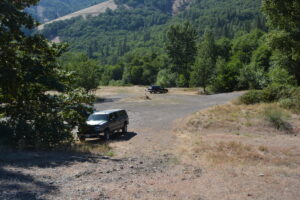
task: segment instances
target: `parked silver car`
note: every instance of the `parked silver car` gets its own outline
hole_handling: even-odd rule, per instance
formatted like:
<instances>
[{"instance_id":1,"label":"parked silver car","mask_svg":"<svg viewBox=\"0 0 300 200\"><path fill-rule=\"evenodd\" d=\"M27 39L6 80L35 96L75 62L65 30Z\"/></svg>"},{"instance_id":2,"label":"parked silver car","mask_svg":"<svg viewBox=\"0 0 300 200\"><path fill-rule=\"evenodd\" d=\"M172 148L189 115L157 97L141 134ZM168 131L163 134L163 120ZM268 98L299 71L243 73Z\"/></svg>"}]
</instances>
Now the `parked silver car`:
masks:
<instances>
[{"instance_id":1,"label":"parked silver car","mask_svg":"<svg viewBox=\"0 0 300 200\"><path fill-rule=\"evenodd\" d=\"M108 110L92 113L94 114L90 115L86 122L86 129L80 133L78 135L80 140L84 140L85 138L98 137L103 133L106 140L109 140L111 135L113 135L115 132L122 131L122 133L126 133L129 122L129 119L126 110L116 109L114 110Z\"/></svg>"}]
</instances>

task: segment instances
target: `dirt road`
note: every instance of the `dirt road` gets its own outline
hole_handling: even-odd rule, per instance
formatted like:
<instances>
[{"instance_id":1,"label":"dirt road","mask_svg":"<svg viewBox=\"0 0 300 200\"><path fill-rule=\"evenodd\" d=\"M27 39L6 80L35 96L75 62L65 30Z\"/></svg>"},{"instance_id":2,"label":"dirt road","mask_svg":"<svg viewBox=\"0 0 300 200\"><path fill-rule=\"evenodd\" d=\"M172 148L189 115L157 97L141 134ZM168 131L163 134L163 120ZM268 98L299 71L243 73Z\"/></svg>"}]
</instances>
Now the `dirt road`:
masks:
<instances>
[{"instance_id":1,"label":"dirt road","mask_svg":"<svg viewBox=\"0 0 300 200\"><path fill-rule=\"evenodd\" d=\"M96 111L113 108L122 108L128 111L130 119L129 133L125 136L119 137L114 137L110 144L113 148L115 156L111 158L95 154L71 153L27 153L21 152L17 153L1 154L0 163L0 199L130 199L210 199L195 188L196 182L205 172L199 167L191 166L181 163L173 151L176 146L175 142L176 137L172 129L180 124L183 118L196 111L219 104L223 104L238 97L241 93L234 93L205 96L193 95L187 92L172 92L168 94L149 96L151 100L145 100L143 88L121 89L103 89L100 93L105 100L95 104Z\"/></svg>"}]
</instances>

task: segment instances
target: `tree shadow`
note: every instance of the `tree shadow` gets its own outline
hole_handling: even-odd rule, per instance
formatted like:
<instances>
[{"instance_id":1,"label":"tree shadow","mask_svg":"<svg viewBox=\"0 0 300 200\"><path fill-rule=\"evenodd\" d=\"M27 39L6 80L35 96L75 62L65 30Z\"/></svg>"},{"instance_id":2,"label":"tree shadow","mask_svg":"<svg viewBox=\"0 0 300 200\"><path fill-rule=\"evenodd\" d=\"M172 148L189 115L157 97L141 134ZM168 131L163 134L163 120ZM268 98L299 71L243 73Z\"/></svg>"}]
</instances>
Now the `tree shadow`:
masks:
<instances>
[{"instance_id":1,"label":"tree shadow","mask_svg":"<svg viewBox=\"0 0 300 200\"><path fill-rule=\"evenodd\" d=\"M58 188L57 187L45 182L35 180L32 176L28 175L25 175L20 172L14 172L10 171L0 168L0 198L3 199L9 199L30 200L41 200L44 198L38 197L42 194L46 194L51 193L58 190ZM33 188L29 190L28 187Z\"/></svg>"},{"instance_id":2,"label":"tree shadow","mask_svg":"<svg viewBox=\"0 0 300 200\"><path fill-rule=\"evenodd\" d=\"M59 188L54 184L54 180L48 177L43 177L27 174L28 169L33 170L38 170L41 168L53 168L61 166L69 166L76 162L102 162L100 161L106 159L110 159L101 155L87 153L69 152L0 152L0 199L9 199L32 200L42 200L44 195L50 194L54 194L59 192Z\"/></svg>"},{"instance_id":3,"label":"tree shadow","mask_svg":"<svg viewBox=\"0 0 300 200\"><path fill-rule=\"evenodd\" d=\"M101 163L101 161L110 160L113 162L119 162L122 160L113 159L102 155L83 152L64 151L48 152L18 151L18 152L3 150L0 149L0 199L9 199L32 200L40 200L44 199L43 196L54 194L59 192L59 188L55 185L55 180L52 180L50 176L46 178L26 173L29 169L34 170L53 168L61 166L67 167L79 162ZM112 135L111 142L118 141L127 141L138 135L133 132L129 132L123 135L119 134ZM85 141L88 143L97 145L106 143L103 137L95 140Z\"/></svg>"},{"instance_id":4,"label":"tree shadow","mask_svg":"<svg viewBox=\"0 0 300 200\"><path fill-rule=\"evenodd\" d=\"M45 178L33 175L26 174L26 170L37 170L45 168L55 168L61 166L67 167L79 162L101 163L102 160L110 160L114 162L119 162L122 161L97 154L77 152L67 151L45 152L19 151L20 152L6 151L0 151L0 199L9 199L32 200L44 200L43 195L59 193L59 189L51 178ZM119 134L112 135L111 142L118 141L127 141L138 135L133 132L129 132L123 135ZM85 142L92 144L101 144L106 143L103 137L95 140L87 141Z\"/></svg>"}]
</instances>

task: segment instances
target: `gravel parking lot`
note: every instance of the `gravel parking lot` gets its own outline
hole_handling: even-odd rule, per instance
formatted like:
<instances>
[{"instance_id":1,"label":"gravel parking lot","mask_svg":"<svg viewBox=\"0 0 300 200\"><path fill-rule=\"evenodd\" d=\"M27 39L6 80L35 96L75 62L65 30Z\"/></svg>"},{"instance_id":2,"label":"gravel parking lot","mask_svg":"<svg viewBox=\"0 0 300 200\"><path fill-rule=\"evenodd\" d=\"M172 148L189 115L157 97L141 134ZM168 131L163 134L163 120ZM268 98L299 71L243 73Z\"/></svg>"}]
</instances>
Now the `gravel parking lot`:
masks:
<instances>
[{"instance_id":1,"label":"gravel parking lot","mask_svg":"<svg viewBox=\"0 0 300 200\"><path fill-rule=\"evenodd\" d=\"M114 108L127 109L130 119L129 134L119 137L113 137L110 145L113 149L115 156L111 158L96 154L50 152L52 153L32 152L18 152L1 154L0 161L0 199L119 199L204 199L200 193L189 193L191 187L184 187L188 185L193 186L193 180L199 178L203 172L201 168L197 168L179 163L176 155L172 154L172 148L176 147L175 143L176 139L173 129L180 124L183 118L199 110L227 102L238 97L242 93L235 93L204 96L172 92L168 94L149 95L150 100L146 100L144 88L133 88L121 89L114 88L100 90L101 98L95 105L95 110L104 110Z\"/></svg>"}]
</instances>

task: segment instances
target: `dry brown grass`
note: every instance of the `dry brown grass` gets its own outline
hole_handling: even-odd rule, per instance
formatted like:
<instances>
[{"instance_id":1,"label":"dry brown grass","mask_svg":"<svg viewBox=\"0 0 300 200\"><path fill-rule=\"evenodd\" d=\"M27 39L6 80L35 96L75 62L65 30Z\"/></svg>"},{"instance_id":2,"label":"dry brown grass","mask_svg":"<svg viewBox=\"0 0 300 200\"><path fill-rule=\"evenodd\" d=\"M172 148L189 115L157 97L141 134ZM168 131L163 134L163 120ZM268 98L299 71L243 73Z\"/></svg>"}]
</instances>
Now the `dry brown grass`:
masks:
<instances>
[{"instance_id":1,"label":"dry brown grass","mask_svg":"<svg viewBox=\"0 0 300 200\"><path fill-rule=\"evenodd\" d=\"M183 127L179 128L179 139L182 147L181 152L182 155L197 158L203 162L214 166L226 164L235 165L256 165L294 167L300 167L300 149L299 145L300 139L297 135L300 126L299 121L299 116L290 114L289 122L293 127L293 135L285 134L286 132L278 130L274 127L265 119L264 114L266 108L276 107L278 105L269 105L265 104L245 106L230 103L228 104L214 107L197 113L186 119Z\"/></svg>"},{"instance_id":2,"label":"dry brown grass","mask_svg":"<svg viewBox=\"0 0 300 200\"><path fill-rule=\"evenodd\" d=\"M225 105L217 106L195 114L187 119L185 124L184 129L190 132L202 132L204 129L206 133L212 130L215 132L226 132L238 134L238 135L243 134L245 135L250 134L274 134L279 132L275 127L266 120L265 113L265 109L274 109L278 107L276 104L270 105L266 104L252 105L239 105L231 103ZM299 115L291 114L287 114L290 116L288 121L294 129L296 134L299 129ZM289 111L285 111L286 113Z\"/></svg>"},{"instance_id":3,"label":"dry brown grass","mask_svg":"<svg viewBox=\"0 0 300 200\"><path fill-rule=\"evenodd\" d=\"M86 142L79 142L71 146L69 150L69 151L83 153L87 153L100 154L110 156L114 156L114 153L108 143L98 144L93 144Z\"/></svg>"}]
</instances>

